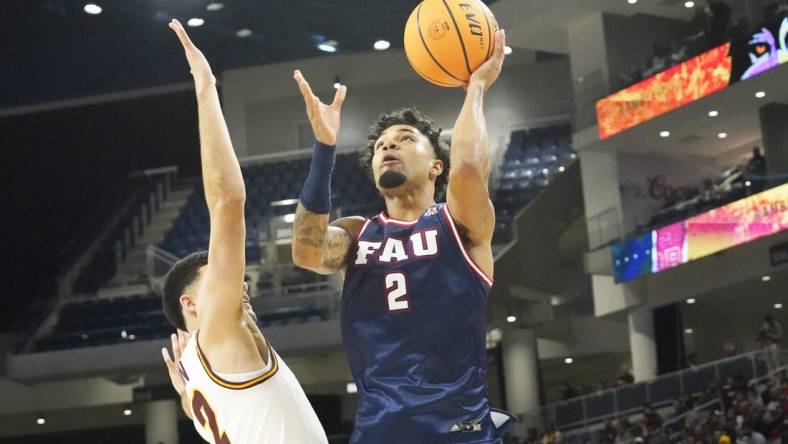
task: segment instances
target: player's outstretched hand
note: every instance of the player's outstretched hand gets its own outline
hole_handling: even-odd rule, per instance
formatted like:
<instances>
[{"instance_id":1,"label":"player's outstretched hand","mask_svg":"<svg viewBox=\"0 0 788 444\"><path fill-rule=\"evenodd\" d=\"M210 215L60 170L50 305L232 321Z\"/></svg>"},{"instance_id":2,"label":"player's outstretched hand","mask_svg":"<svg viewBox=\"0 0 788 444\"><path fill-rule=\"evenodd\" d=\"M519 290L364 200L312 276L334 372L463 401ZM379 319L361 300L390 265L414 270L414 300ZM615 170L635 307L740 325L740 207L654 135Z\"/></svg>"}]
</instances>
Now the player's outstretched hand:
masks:
<instances>
[{"instance_id":1,"label":"player's outstretched hand","mask_svg":"<svg viewBox=\"0 0 788 444\"><path fill-rule=\"evenodd\" d=\"M176 18L169 23L169 27L175 32L181 43L184 49L187 60L192 74L196 82L206 81L211 83L215 83L215 79L210 66L207 60L201 51L194 44L189 37L182 25Z\"/></svg>"},{"instance_id":2,"label":"player's outstretched hand","mask_svg":"<svg viewBox=\"0 0 788 444\"><path fill-rule=\"evenodd\" d=\"M473 72L469 81L468 86L476 84L483 86L485 92L493 85L500 75L505 57L505 45L506 43L504 30L498 30L495 35L495 45L493 53L489 59L481 65Z\"/></svg>"},{"instance_id":3,"label":"player's outstretched hand","mask_svg":"<svg viewBox=\"0 0 788 444\"><path fill-rule=\"evenodd\" d=\"M335 145L340 126L340 114L342 105L346 97L347 91L347 86L341 85L337 90L333 102L329 105L322 103L318 97L314 95L310 86L300 71L296 70L293 77L297 84L305 102L307 114L315 136L316 140L327 145Z\"/></svg>"},{"instance_id":4,"label":"player's outstretched hand","mask_svg":"<svg viewBox=\"0 0 788 444\"><path fill-rule=\"evenodd\" d=\"M182 396L185 390L185 383L178 369L178 363L181 359L182 353L190 338L190 333L179 330L178 329L177 334L171 334L171 342L173 357L171 357L166 347L162 348L162 355L166 366L174 389L175 389L179 396Z\"/></svg>"}]
</instances>

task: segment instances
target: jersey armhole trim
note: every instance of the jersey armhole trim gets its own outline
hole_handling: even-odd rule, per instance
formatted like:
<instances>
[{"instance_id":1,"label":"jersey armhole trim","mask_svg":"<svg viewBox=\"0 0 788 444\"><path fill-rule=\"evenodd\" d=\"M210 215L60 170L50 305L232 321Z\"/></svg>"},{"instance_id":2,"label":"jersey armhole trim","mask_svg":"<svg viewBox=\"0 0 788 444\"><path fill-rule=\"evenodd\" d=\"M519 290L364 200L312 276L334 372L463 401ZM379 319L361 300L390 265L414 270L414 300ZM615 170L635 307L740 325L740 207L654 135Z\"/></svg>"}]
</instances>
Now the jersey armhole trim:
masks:
<instances>
[{"instance_id":1,"label":"jersey armhole trim","mask_svg":"<svg viewBox=\"0 0 788 444\"><path fill-rule=\"evenodd\" d=\"M372 219L366 219L366 220L362 227L356 236L356 242L358 242L365 231L367 227L370 223Z\"/></svg>"},{"instance_id":2,"label":"jersey armhole trim","mask_svg":"<svg viewBox=\"0 0 788 444\"><path fill-rule=\"evenodd\" d=\"M471 258L465 248L447 204L444 204L442 210L449 226L450 227L456 242L459 247L462 254L468 264L471 268L481 279L488 287L493 287L494 280L487 276L475 262Z\"/></svg>"},{"instance_id":3,"label":"jersey armhole trim","mask_svg":"<svg viewBox=\"0 0 788 444\"><path fill-rule=\"evenodd\" d=\"M195 335L195 341L198 358L202 366L206 373L213 382L222 387L234 390L241 390L253 387L262 383L269 379L277 373L279 368L278 360L270 345L266 339L268 350L270 368L263 374L247 381L239 382L233 382L223 379L212 370L210 364L202 351L198 340L199 330Z\"/></svg>"}]
</instances>

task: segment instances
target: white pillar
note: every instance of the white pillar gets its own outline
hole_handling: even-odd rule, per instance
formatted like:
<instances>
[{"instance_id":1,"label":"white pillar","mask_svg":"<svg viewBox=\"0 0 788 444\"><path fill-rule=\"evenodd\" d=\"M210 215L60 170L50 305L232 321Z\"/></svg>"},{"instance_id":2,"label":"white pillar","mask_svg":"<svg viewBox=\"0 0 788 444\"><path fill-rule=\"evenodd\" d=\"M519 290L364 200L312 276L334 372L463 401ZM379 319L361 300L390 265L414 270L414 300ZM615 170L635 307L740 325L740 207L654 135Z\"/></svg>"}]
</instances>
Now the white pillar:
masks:
<instances>
[{"instance_id":1,"label":"white pillar","mask_svg":"<svg viewBox=\"0 0 788 444\"><path fill-rule=\"evenodd\" d=\"M154 401L147 404L145 418L146 444L178 444L178 412L179 404L174 400L163 400L161 401Z\"/></svg>"},{"instance_id":2,"label":"white pillar","mask_svg":"<svg viewBox=\"0 0 788 444\"><path fill-rule=\"evenodd\" d=\"M514 436L524 436L528 427L537 425L538 420L539 396L538 361L537 344L535 334L532 329L515 329L504 331L502 342L503 361L507 407L508 411L517 415L527 414L522 416L523 422L517 425L513 431Z\"/></svg>"},{"instance_id":3,"label":"white pillar","mask_svg":"<svg viewBox=\"0 0 788 444\"><path fill-rule=\"evenodd\" d=\"M638 382L655 378L657 374L657 356L654 329L653 309L634 309L629 312L628 316L630 347L634 379Z\"/></svg>"}]
</instances>

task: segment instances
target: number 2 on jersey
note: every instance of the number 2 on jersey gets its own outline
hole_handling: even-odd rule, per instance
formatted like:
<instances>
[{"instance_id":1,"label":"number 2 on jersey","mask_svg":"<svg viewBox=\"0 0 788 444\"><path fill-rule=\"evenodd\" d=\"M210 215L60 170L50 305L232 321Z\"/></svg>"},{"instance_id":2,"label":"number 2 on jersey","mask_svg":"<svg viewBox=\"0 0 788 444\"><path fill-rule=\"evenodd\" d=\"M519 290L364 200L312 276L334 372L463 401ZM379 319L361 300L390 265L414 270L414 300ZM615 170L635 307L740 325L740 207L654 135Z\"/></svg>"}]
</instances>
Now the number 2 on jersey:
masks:
<instances>
[{"instance_id":1,"label":"number 2 on jersey","mask_svg":"<svg viewBox=\"0 0 788 444\"><path fill-rule=\"evenodd\" d=\"M214 444L231 444L225 433L220 433L215 413L204 396L199 390L194 390L192 398L192 410L195 417L202 427L206 427L210 429L213 435L214 440Z\"/></svg>"},{"instance_id":2,"label":"number 2 on jersey","mask_svg":"<svg viewBox=\"0 0 788 444\"><path fill-rule=\"evenodd\" d=\"M410 302L407 292L407 281L404 273L398 272L393 272L386 275L384 279L389 312L397 312L410 310L409 302Z\"/></svg>"}]
</instances>

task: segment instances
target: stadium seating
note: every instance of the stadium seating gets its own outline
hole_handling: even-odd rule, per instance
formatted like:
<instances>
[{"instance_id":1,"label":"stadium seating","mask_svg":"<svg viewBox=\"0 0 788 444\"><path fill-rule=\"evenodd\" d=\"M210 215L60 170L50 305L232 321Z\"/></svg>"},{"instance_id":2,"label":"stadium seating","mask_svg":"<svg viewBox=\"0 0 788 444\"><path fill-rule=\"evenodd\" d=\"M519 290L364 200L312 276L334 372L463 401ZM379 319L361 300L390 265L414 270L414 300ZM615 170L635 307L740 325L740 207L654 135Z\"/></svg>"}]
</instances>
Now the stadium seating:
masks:
<instances>
[{"instance_id":1,"label":"stadium seating","mask_svg":"<svg viewBox=\"0 0 788 444\"><path fill-rule=\"evenodd\" d=\"M110 298L93 299L68 303L60 309L57 322L50 334L35 341L34 350L38 352L114 344L165 338L172 333L173 329L163 314L161 297L155 294L147 294ZM328 307L324 304L311 303L297 305L258 314L258 322L264 327L285 325L291 323L300 323L328 319L329 315Z\"/></svg>"},{"instance_id":2,"label":"stadium seating","mask_svg":"<svg viewBox=\"0 0 788 444\"><path fill-rule=\"evenodd\" d=\"M521 209L542 190L549 185L553 178L567 169L569 165L575 161L577 157L571 146L571 128L567 125L513 131L500 171L500 178L493 194L493 200L496 211L497 224L494 237L494 243L504 243L511 240L511 231L510 226L516 213Z\"/></svg>"},{"instance_id":3,"label":"stadium seating","mask_svg":"<svg viewBox=\"0 0 788 444\"><path fill-rule=\"evenodd\" d=\"M141 235L145 225L149 224L153 213L158 211L162 203L167 197L168 187L164 186L166 176L151 176L144 179L130 181L129 204L121 211L120 218L110 233L102 242L90 261L80 272L73 285L74 293L93 293L111 279L115 272L118 264L126 257Z\"/></svg>"},{"instance_id":4,"label":"stadium seating","mask_svg":"<svg viewBox=\"0 0 788 444\"><path fill-rule=\"evenodd\" d=\"M42 351L120 343L166 337L173 330L161 312L161 298L153 294L68 303L61 308L58 321L51 333L35 342L34 350ZM493 194L498 224L495 231L494 243L505 243L511 240L511 224L518 211L547 186L554 177L564 171L577 158L571 147L571 128L567 125L513 131ZM297 198L309 166L308 157L289 160L243 166L243 171L247 192L246 217L247 225L246 256L249 263L259 262L268 239L266 218L294 213L294 205L270 205L278 202ZM373 216L384 209L384 204L367 173L359 164L356 152L338 155L334 180L332 187L332 202L336 216L354 215ZM94 292L111 278L118 262L134 243L141 230L140 214L152 214L139 209L147 203L148 193L142 192L138 201L127 210L122 219L79 278L75 287L83 292ZM179 257L208 248L209 232L209 215L200 183L159 246ZM296 268L277 272L277 277L269 271L261 271L257 285L258 293L277 292L285 296L329 289L327 278ZM328 307L313 305L291 307L258 315L262 326L272 326L329 318Z\"/></svg>"}]
</instances>

